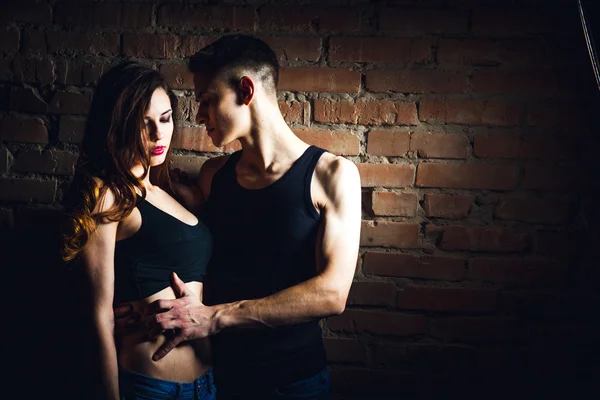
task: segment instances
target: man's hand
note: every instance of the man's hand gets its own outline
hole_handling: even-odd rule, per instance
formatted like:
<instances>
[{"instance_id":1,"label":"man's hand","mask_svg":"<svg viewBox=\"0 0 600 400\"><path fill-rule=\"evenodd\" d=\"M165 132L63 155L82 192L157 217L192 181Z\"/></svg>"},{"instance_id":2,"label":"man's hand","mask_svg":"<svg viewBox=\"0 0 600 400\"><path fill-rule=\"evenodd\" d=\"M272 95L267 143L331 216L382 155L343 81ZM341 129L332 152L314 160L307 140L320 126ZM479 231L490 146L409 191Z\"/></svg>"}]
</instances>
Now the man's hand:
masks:
<instances>
[{"instance_id":1,"label":"man's hand","mask_svg":"<svg viewBox=\"0 0 600 400\"><path fill-rule=\"evenodd\" d=\"M138 330L143 327L141 314L135 311L130 303L122 303L124 304L119 304L113 307L114 317L114 334L116 339Z\"/></svg>"},{"instance_id":2,"label":"man's hand","mask_svg":"<svg viewBox=\"0 0 600 400\"><path fill-rule=\"evenodd\" d=\"M153 356L153 361L159 361L174 348L184 341L204 338L217 332L216 325L214 318L215 312L214 308L205 306L194 292L189 289L176 273L173 273L172 287L177 298L173 300L157 300L149 305L145 322L150 340L161 334L165 334L166 340Z\"/></svg>"}]
</instances>

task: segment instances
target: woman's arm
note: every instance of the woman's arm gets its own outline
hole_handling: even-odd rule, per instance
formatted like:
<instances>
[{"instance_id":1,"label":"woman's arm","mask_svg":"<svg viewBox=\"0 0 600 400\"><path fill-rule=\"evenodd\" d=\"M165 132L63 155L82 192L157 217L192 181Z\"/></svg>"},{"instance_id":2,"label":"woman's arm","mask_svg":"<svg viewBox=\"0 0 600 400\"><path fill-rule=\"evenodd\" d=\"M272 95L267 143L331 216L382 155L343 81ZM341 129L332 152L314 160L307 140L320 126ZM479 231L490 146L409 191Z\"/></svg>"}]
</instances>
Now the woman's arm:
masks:
<instances>
[{"instance_id":1,"label":"woman's arm","mask_svg":"<svg viewBox=\"0 0 600 400\"><path fill-rule=\"evenodd\" d=\"M97 398L119 400L117 353L113 333L114 324L112 307L114 292L114 252L118 222L106 221L99 223L82 252L82 261L86 276L89 280L91 291L90 295L92 308L93 327L95 331L101 365L100 388L102 395ZM108 190L102 202L101 200L94 213L105 211L112 207L113 201L112 193Z\"/></svg>"}]
</instances>

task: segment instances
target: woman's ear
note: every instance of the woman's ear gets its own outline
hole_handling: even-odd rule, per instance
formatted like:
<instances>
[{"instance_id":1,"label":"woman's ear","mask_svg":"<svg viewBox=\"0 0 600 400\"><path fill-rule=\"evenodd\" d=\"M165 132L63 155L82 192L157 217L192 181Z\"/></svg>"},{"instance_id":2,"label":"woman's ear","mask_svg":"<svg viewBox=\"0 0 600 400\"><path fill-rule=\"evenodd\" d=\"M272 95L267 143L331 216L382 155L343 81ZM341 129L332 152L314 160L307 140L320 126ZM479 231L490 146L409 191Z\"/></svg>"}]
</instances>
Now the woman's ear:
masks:
<instances>
[{"instance_id":1,"label":"woman's ear","mask_svg":"<svg viewBox=\"0 0 600 400\"><path fill-rule=\"evenodd\" d=\"M254 91L254 82L249 76L244 76L240 79L239 84L240 99L242 104L249 105L253 99Z\"/></svg>"}]
</instances>

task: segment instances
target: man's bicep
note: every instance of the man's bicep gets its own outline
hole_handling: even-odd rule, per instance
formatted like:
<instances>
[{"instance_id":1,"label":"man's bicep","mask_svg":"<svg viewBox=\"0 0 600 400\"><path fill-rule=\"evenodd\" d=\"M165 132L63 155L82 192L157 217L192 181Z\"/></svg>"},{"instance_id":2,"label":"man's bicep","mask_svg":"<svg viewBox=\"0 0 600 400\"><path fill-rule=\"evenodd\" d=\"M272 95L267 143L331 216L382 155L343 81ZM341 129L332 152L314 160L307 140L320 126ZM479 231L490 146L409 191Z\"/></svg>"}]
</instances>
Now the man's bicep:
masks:
<instances>
[{"instance_id":1,"label":"man's bicep","mask_svg":"<svg viewBox=\"0 0 600 400\"><path fill-rule=\"evenodd\" d=\"M324 183L324 187L327 199L327 203L322 212L322 224L317 251L321 256L320 265L323 274L330 277L332 281L339 285L341 290L347 292L353 279L357 260L360 238L361 206L361 195L360 180L357 169L351 162L345 160L343 164L337 168L328 181Z\"/></svg>"}]
</instances>

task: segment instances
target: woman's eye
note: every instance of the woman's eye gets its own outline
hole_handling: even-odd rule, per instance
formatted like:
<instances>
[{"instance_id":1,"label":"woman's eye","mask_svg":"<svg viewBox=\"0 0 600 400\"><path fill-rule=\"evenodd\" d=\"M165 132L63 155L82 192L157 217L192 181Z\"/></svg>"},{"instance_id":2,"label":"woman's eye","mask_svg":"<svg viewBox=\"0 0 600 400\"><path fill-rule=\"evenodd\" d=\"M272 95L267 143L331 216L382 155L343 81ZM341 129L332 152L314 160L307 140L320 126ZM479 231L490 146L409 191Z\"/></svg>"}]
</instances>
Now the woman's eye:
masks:
<instances>
[{"instance_id":1,"label":"woman's eye","mask_svg":"<svg viewBox=\"0 0 600 400\"><path fill-rule=\"evenodd\" d=\"M167 123L171 122L171 117L169 117L165 119L161 119L160 122L163 123Z\"/></svg>"}]
</instances>

